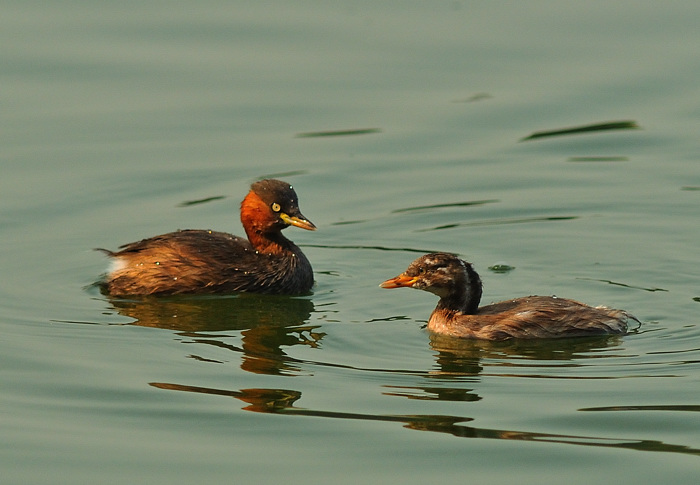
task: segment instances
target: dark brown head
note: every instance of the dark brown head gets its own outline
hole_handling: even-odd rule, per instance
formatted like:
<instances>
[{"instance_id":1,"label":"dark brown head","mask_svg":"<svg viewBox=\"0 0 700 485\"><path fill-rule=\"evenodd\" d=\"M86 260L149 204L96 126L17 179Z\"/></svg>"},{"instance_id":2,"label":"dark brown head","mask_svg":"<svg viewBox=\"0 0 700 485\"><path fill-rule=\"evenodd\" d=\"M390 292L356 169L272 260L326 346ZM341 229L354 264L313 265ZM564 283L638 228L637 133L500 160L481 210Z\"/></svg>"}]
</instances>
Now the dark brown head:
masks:
<instances>
[{"instance_id":1,"label":"dark brown head","mask_svg":"<svg viewBox=\"0 0 700 485\"><path fill-rule=\"evenodd\" d=\"M272 179L267 179L252 183L250 192L241 203L241 221L251 241L256 236L278 232L291 225L308 230L315 230L316 226L302 215L299 208L297 195L291 185L283 181Z\"/></svg>"},{"instance_id":2,"label":"dark brown head","mask_svg":"<svg viewBox=\"0 0 700 485\"><path fill-rule=\"evenodd\" d=\"M412 262L405 272L380 284L381 288L392 288L407 287L424 290L435 294L441 298L441 305L449 309L471 314L476 312L482 293L482 284L480 278L473 268L471 264L450 253L432 253L423 256Z\"/></svg>"}]
</instances>

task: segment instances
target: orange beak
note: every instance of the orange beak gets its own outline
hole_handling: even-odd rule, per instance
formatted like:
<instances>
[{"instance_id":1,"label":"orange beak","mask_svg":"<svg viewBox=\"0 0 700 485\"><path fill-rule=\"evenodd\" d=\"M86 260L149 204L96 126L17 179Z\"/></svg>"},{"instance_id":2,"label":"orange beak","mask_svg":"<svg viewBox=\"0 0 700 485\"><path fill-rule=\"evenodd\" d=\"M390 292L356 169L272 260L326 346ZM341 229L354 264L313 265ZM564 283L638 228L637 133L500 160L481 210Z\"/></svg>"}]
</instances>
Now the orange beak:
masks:
<instances>
[{"instance_id":1,"label":"orange beak","mask_svg":"<svg viewBox=\"0 0 700 485\"><path fill-rule=\"evenodd\" d=\"M389 289L405 287L411 287L415 284L418 279L416 276L413 277L403 273L402 274L390 279L385 281L378 286Z\"/></svg>"}]
</instances>

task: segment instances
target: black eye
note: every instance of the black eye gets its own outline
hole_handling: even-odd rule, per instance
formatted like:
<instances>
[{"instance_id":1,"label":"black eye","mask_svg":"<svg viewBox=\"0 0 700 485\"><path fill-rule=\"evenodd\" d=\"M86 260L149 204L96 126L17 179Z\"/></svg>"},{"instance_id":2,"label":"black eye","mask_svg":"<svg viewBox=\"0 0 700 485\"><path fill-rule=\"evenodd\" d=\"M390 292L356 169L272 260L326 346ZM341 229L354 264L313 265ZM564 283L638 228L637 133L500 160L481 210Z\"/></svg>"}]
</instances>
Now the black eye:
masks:
<instances>
[{"instance_id":1,"label":"black eye","mask_svg":"<svg viewBox=\"0 0 700 485\"><path fill-rule=\"evenodd\" d=\"M425 269L424 267L420 267L418 271L420 275L421 274L424 274L426 270Z\"/></svg>"},{"instance_id":2,"label":"black eye","mask_svg":"<svg viewBox=\"0 0 700 485\"><path fill-rule=\"evenodd\" d=\"M279 212L281 208L279 204L277 203L272 203L271 208L274 212Z\"/></svg>"}]
</instances>

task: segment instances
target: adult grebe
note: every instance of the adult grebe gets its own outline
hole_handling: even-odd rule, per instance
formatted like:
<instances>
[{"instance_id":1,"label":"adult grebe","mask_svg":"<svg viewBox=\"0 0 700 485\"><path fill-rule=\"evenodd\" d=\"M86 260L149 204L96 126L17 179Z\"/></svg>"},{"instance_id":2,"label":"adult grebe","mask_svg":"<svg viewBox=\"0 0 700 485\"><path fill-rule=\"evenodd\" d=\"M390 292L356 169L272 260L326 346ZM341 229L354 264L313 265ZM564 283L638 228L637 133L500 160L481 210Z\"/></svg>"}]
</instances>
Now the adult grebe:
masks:
<instances>
[{"instance_id":1,"label":"adult grebe","mask_svg":"<svg viewBox=\"0 0 700 485\"><path fill-rule=\"evenodd\" d=\"M241 221L249 240L229 234L207 230L183 230L161 235L124 245L117 252L101 249L113 258L113 265L102 285L105 292L115 296L138 295L166 295L190 293L215 293L248 292L279 294L304 294L313 286L313 274L310 262L298 247L280 232L290 225L313 231L316 226L302 215L299 208L297 195L290 184L275 179L267 179L252 184L250 191L241 204Z\"/></svg>"}]
</instances>

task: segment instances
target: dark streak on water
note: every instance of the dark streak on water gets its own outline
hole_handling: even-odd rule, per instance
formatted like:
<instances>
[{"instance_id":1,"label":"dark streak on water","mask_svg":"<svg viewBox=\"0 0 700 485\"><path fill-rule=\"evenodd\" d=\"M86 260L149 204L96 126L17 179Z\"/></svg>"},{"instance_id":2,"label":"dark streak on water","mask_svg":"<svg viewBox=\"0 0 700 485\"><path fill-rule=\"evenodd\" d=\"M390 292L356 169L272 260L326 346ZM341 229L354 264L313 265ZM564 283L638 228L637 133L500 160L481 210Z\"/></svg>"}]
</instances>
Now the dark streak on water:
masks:
<instances>
[{"instance_id":1,"label":"dark streak on water","mask_svg":"<svg viewBox=\"0 0 700 485\"><path fill-rule=\"evenodd\" d=\"M540 131L535 132L521 139L520 141L527 141L535 139L558 136L580 134L603 131L641 129L635 121L616 121L612 122L598 123L587 125L557 129Z\"/></svg>"},{"instance_id":2,"label":"dark streak on water","mask_svg":"<svg viewBox=\"0 0 700 485\"><path fill-rule=\"evenodd\" d=\"M379 421L403 423L405 428L420 431L446 433L456 437L467 438L526 441L609 448L619 448L637 451L673 453L700 455L700 449L653 440L635 440L627 438L616 438L579 435L565 435L472 427L458 424L473 421L473 418L442 415L380 415L306 409L295 407L294 403L301 398L302 392L285 389L242 389L238 391L160 382L150 382L151 386L161 389L232 397L246 404L242 409L248 411L262 413L350 420ZM622 408L589 408L588 411L620 410Z\"/></svg>"}]
</instances>

